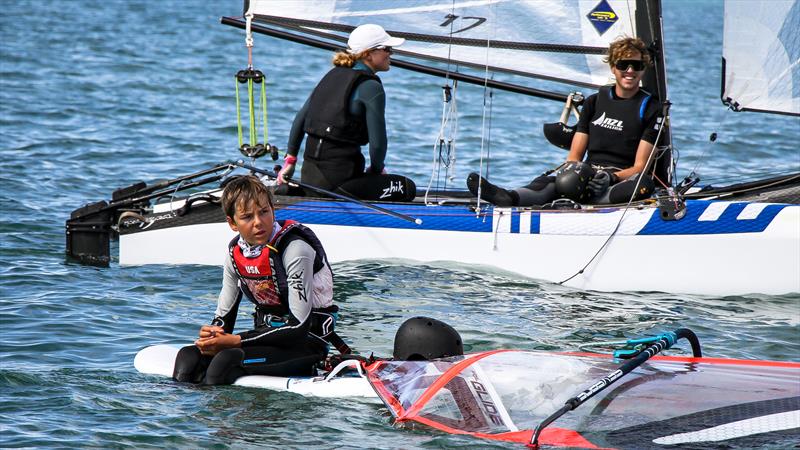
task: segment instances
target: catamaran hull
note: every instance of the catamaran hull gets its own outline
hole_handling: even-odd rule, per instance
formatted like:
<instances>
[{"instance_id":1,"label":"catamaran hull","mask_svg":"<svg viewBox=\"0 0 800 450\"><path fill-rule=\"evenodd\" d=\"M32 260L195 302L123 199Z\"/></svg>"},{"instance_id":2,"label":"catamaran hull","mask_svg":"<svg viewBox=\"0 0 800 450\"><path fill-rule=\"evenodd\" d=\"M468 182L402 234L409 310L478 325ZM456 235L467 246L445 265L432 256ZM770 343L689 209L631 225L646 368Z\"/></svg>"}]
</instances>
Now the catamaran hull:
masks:
<instances>
[{"instance_id":1,"label":"catamaran hull","mask_svg":"<svg viewBox=\"0 0 800 450\"><path fill-rule=\"evenodd\" d=\"M332 201L303 201L277 207L277 219L294 219L309 225L321 239L332 262L380 259L410 260L428 263L450 261L468 265L492 267L534 279L565 284L576 289L606 291L655 291L715 295L759 293L775 295L800 292L800 206L792 205L712 201L689 201L685 218L675 221L662 220L656 207L624 210L619 208L585 211L534 211L512 208L495 208L479 215L464 206L391 205L391 209L424 220L419 225L381 214L358 205ZM122 265L157 264L222 264L225 248L234 234L222 220L221 213L216 222L170 226L120 234L120 261Z\"/></svg>"}]
</instances>

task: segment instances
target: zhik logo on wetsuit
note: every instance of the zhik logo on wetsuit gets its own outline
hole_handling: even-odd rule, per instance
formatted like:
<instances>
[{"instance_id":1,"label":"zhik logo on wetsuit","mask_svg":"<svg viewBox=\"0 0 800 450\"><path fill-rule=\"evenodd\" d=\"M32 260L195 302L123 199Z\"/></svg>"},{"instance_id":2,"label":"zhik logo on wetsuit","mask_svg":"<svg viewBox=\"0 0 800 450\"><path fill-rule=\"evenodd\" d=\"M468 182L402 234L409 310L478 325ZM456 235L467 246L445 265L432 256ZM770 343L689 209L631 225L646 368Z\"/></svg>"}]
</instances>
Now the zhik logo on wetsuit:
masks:
<instances>
[{"instance_id":1,"label":"zhik logo on wetsuit","mask_svg":"<svg viewBox=\"0 0 800 450\"><path fill-rule=\"evenodd\" d=\"M388 197L395 192L403 194L403 186L401 180L396 182L390 182L389 186L383 189L383 194L379 197L382 199Z\"/></svg>"},{"instance_id":2,"label":"zhik logo on wetsuit","mask_svg":"<svg viewBox=\"0 0 800 450\"><path fill-rule=\"evenodd\" d=\"M288 278L287 283L291 289L293 289L297 294L299 298L305 302L307 302L307 299L305 295L303 283L303 271L298 272L300 273L295 273Z\"/></svg>"},{"instance_id":3,"label":"zhik logo on wetsuit","mask_svg":"<svg viewBox=\"0 0 800 450\"><path fill-rule=\"evenodd\" d=\"M623 131L623 121L618 119L606 118L605 111L599 118L592 122L592 124L598 126L609 129L617 131Z\"/></svg>"}]
</instances>

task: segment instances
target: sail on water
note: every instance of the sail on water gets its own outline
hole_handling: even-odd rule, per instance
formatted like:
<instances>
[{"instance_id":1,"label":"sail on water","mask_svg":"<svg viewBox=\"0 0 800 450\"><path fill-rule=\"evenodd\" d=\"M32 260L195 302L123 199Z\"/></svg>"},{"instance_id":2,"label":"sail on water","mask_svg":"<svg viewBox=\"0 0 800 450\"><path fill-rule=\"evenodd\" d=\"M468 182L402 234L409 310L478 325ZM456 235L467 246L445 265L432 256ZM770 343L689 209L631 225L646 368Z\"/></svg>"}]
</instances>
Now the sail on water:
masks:
<instances>
[{"instance_id":1,"label":"sail on water","mask_svg":"<svg viewBox=\"0 0 800 450\"><path fill-rule=\"evenodd\" d=\"M796 443L800 422L800 385L797 381L799 363L656 356L611 388L590 399L582 406L542 431L539 441L542 445L576 448L719 448L751 448L768 445L778 448ZM487 439L527 444L531 441L534 426L570 399L579 387L588 386L599 377L617 368L617 363L595 354L554 354L513 350L495 350L461 357L430 361L380 361L369 368L368 379L399 423L424 425L441 431Z\"/></svg>"}]
</instances>

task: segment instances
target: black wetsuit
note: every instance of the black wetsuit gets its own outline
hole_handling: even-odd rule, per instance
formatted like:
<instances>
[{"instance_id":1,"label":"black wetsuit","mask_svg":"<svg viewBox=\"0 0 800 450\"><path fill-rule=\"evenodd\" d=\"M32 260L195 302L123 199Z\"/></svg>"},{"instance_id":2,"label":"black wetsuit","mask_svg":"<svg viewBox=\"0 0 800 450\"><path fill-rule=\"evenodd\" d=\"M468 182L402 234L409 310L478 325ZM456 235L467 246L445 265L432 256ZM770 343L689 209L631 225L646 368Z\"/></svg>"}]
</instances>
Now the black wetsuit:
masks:
<instances>
[{"instance_id":1,"label":"black wetsuit","mask_svg":"<svg viewBox=\"0 0 800 450\"><path fill-rule=\"evenodd\" d=\"M385 109L385 94L379 78L363 62L358 62L353 68L335 67L323 78L296 116L291 129L287 150L288 155L297 156L304 134L308 134L301 172L301 181L307 184L367 200L410 201L415 197L416 187L412 180L400 175L383 174L387 145L384 113ZM370 165L366 171L366 162L360 147L369 143Z\"/></svg>"},{"instance_id":2,"label":"black wetsuit","mask_svg":"<svg viewBox=\"0 0 800 450\"><path fill-rule=\"evenodd\" d=\"M233 332L241 301L244 296L255 304L254 328L240 333L242 347L223 350L212 357L201 354L197 346L193 345L182 348L177 355L173 377L178 381L201 382L205 384L230 384L243 375L306 376L314 374L316 363L325 359L328 350L326 340L333 330L337 308L332 301L332 273L320 243L309 229L295 223L289 232L276 221L273 240L277 255L266 247L261 255L250 258L244 257L235 238L229 246L230 257L225 261L223 283L212 325L222 326L227 334ZM255 272L266 276L255 276Z\"/></svg>"},{"instance_id":3,"label":"black wetsuit","mask_svg":"<svg viewBox=\"0 0 800 450\"><path fill-rule=\"evenodd\" d=\"M613 86L603 86L597 93L590 96L585 101L576 130L589 135L585 161L597 169L622 170L634 165L639 142L643 140L650 143L655 143L661 122L659 118L660 105L650 94L641 89L633 97L626 99L617 97ZM542 205L555 199L557 195L553 183L556 177L552 175L543 175L535 179L525 186L514 190L517 198L516 204L520 206ZM601 198L593 199L592 203L622 203L630 199L637 182L638 175L612 185ZM643 177L637 198L649 196L654 188L650 177Z\"/></svg>"}]
</instances>

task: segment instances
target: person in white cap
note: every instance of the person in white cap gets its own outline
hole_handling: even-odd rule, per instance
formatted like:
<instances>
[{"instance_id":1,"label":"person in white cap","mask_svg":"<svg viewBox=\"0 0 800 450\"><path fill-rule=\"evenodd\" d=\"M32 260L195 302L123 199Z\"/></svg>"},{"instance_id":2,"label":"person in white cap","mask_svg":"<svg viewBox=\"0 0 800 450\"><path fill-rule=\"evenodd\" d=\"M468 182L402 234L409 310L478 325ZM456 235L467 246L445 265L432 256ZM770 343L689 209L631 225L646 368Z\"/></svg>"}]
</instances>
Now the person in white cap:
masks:
<instances>
[{"instance_id":1,"label":"person in white cap","mask_svg":"<svg viewBox=\"0 0 800 450\"><path fill-rule=\"evenodd\" d=\"M384 164L387 150L387 138L385 120L385 93L380 79L375 73L389 70L392 48L403 44L405 39L390 36L380 25L364 24L354 29L349 36L347 50L336 53L333 59L334 67L324 76L295 117L290 133L283 167L278 176L278 183L283 184L293 175L300 145L307 134L300 180L306 184L366 200L409 201L415 199L416 187L412 180L401 175L387 174ZM361 145L369 144L369 167L361 150Z\"/></svg>"}]
</instances>

